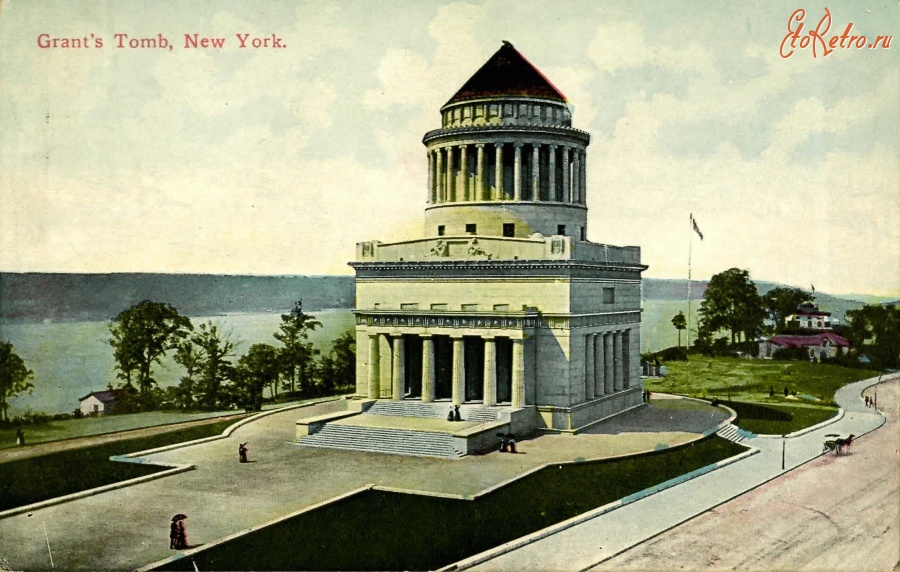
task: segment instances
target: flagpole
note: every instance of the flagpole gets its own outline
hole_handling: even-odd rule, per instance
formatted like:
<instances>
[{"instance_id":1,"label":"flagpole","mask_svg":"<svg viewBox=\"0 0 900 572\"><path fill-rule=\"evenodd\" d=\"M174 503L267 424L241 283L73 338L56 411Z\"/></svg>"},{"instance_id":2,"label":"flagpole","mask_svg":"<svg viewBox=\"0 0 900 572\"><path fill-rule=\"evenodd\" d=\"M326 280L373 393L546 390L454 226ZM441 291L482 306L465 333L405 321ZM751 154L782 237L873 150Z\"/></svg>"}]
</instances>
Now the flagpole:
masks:
<instances>
[{"instance_id":1,"label":"flagpole","mask_svg":"<svg viewBox=\"0 0 900 572\"><path fill-rule=\"evenodd\" d=\"M690 213L689 224L689 246L688 269L688 277L687 296L688 300L687 333L688 331L687 340L687 348L690 348L691 324L691 301L692 289L691 266L691 251L692 245L693 223L692 213Z\"/></svg>"}]
</instances>

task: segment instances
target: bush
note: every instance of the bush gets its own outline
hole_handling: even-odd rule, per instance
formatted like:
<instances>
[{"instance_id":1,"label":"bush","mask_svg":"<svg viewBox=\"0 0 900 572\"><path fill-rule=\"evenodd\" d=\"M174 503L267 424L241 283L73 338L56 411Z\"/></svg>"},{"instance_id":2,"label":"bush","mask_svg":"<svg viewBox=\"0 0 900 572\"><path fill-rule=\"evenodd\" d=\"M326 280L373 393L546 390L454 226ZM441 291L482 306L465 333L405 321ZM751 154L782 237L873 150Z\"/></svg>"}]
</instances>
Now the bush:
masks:
<instances>
[{"instance_id":1,"label":"bush","mask_svg":"<svg viewBox=\"0 0 900 572\"><path fill-rule=\"evenodd\" d=\"M686 361L688 358L686 349L679 347L670 347L658 352L655 357L665 362L672 361Z\"/></svg>"},{"instance_id":2,"label":"bush","mask_svg":"<svg viewBox=\"0 0 900 572\"><path fill-rule=\"evenodd\" d=\"M805 348L782 348L775 351L772 356L774 360L797 361L809 361L809 351Z\"/></svg>"}]
</instances>

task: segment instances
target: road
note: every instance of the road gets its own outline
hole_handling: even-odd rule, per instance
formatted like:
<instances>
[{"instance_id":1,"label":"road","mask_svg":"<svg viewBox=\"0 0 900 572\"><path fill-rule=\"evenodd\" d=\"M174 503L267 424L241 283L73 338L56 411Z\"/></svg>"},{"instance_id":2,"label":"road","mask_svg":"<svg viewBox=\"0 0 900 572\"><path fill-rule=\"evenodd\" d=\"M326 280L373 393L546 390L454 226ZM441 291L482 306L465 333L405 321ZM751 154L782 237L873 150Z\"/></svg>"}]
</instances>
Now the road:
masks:
<instances>
[{"instance_id":1,"label":"road","mask_svg":"<svg viewBox=\"0 0 900 572\"><path fill-rule=\"evenodd\" d=\"M897 569L900 555L900 428L897 421L900 408L900 382L895 381L878 386L878 403L888 419L883 427L859 439L844 456L826 455L602 563L592 570L620 569L660 570L665 569L694 570L732 569L747 570L838 570L857 571Z\"/></svg>"}]
</instances>

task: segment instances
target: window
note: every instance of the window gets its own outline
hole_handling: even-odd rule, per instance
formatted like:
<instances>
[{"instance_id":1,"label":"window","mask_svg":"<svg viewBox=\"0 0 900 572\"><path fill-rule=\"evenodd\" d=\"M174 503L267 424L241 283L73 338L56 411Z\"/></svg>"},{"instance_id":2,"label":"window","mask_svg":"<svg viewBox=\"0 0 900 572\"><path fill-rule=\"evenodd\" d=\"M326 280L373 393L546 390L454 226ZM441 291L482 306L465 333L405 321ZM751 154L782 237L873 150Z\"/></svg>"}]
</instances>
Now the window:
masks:
<instances>
[{"instance_id":1,"label":"window","mask_svg":"<svg viewBox=\"0 0 900 572\"><path fill-rule=\"evenodd\" d=\"M432 303L431 305L431 309L434 310L448 310L450 306L446 303Z\"/></svg>"},{"instance_id":2,"label":"window","mask_svg":"<svg viewBox=\"0 0 900 572\"><path fill-rule=\"evenodd\" d=\"M515 237L515 223L503 223L502 232L504 237Z\"/></svg>"},{"instance_id":3,"label":"window","mask_svg":"<svg viewBox=\"0 0 900 572\"><path fill-rule=\"evenodd\" d=\"M509 311L510 307L509 304L494 304L493 306L493 310L496 311Z\"/></svg>"},{"instance_id":4,"label":"window","mask_svg":"<svg viewBox=\"0 0 900 572\"><path fill-rule=\"evenodd\" d=\"M418 303L401 303L401 310L416 310L420 307Z\"/></svg>"},{"instance_id":5,"label":"window","mask_svg":"<svg viewBox=\"0 0 900 572\"><path fill-rule=\"evenodd\" d=\"M438 236L444 236L445 234L445 225L439 225L437 228L437 232Z\"/></svg>"},{"instance_id":6,"label":"window","mask_svg":"<svg viewBox=\"0 0 900 572\"><path fill-rule=\"evenodd\" d=\"M585 227L581 227L580 232L580 238L582 241L586 241L586 231Z\"/></svg>"},{"instance_id":7,"label":"window","mask_svg":"<svg viewBox=\"0 0 900 572\"><path fill-rule=\"evenodd\" d=\"M476 303L471 303L467 304L461 304L461 309L464 311L477 311L478 309L478 304Z\"/></svg>"},{"instance_id":8,"label":"window","mask_svg":"<svg viewBox=\"0 0 900 572\"><path fill-rule=\"evenodd\" d=\"M566 225L560 223L557 227L557 235L566 235Z\"/></svg>"},{"instance_id":9,"label":"window","mask_svg":"<svg viewBox=\"0 0 900 572\"><path fill-rule=\"evenodd\" d=\"M603 304L615 304L615 289L610 287L604 287L602 291L602 300Z\"/></svg>"},{"instance_id":10,"label":"window","mask_svg":"<svg viewBox=\"0 0 900 572\"><path fill-rule=\"evenodd\" d=\"M477 225L473 223L467 223L465 226L465 232L468 234L476 234L477 230Z\"/></svg>"}]
</instances>

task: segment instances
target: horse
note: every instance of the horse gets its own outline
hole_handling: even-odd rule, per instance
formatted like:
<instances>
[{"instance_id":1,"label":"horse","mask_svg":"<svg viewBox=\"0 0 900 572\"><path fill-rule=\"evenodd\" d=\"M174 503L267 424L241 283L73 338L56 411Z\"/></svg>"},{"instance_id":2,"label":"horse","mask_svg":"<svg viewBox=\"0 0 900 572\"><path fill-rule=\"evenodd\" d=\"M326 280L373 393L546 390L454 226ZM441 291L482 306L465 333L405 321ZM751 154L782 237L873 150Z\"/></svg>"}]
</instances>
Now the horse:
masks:
<instances>
[{"instance_id":1,"label":"horse","mask_svg":"<svg viewBox=\"0 0 900 572\"><path fill-rule=\"evenodd\" d=\"M854 434L850 434L848 438L839 438L835 440L835 450L836 454L841 454L845 452L847 448L851 446L855 436Z\"/></svg>"}]
</instances>

